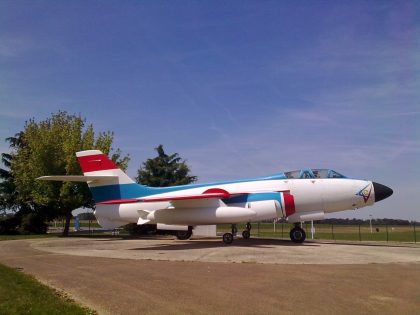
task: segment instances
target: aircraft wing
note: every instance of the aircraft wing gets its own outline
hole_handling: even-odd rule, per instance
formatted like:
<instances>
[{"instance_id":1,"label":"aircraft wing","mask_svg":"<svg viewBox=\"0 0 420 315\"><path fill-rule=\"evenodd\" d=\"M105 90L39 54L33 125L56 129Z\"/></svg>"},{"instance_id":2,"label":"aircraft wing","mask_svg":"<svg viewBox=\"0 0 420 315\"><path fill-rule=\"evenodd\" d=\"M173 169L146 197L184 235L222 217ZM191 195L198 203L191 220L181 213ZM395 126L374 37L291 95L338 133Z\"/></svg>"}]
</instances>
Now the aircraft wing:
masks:
<instances>
[{"instance_id":1,"label":"aircraft wing","mask_svg":"<svg viewBox=\"0 0 420 315\"><path fill-rule=\"evenodd\" d=\"M225 190L217 188L212 188L207 190L200 194L190 195L176 195L172 196L168 195L164 196L151 196L140 198L127 199L111 200L97 203L100 204L121 204L126 203L149 202L163 202L167 201L172 203L174 207L184 206L187 204L197 206L200 204L204 203L208 203L204 201L199 203L199 200L214 199L212 200L229 199L232 195Z\"/></svg>"}]
</instances>

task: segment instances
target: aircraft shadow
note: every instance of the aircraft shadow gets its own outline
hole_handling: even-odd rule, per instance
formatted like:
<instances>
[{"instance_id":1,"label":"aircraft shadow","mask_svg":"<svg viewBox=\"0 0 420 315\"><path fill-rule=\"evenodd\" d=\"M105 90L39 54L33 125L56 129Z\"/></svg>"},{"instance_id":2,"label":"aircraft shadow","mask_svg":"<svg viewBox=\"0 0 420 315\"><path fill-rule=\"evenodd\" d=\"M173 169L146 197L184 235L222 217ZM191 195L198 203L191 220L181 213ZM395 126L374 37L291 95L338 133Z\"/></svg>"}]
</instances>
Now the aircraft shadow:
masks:
<instances>
[{"instance_id":1,"label":"aircraft shadow","mask_svg":"<svg viewBox=\"0 0 420 315\"><path fill-rule=\"evenodd\" d=\"M186 250L195 249L228 247L233 248L238 247L247 248L261 248L268 249L273 248L279 246L321 246L318 244L310 243L300 244L296 244L286 240L257 239L251 239L247 240L241 239L235 239L233 243L228 245L223 243L220 239L194 239L186 241L176 241L175 243L167 244L161 244L138 248L133 248L129 250L147 251L156 250Z\"/></svg>"},{"instance_id":2,"label":"aircraft shadow","mask_svg":"<svg viewBox=\"0 0 420 315\"><path fill-rule=\"evenodd\" d=\"M349 242L343 241L322 241L322 244L333 244L337 245L354 246L376 247L406 248L419 248L413 244L405 244L401 243L401 244L378 243Z\"/></svg>"},{"instance_id":3,"label":"aircraft shadow","mask_svg":"<svg viewBox=\"0 0 420 315\"><path fill-rule=\"evenodd\" d=\"M414 244L403 244L360 242L342 241L306 240L304 244L298 244L294 243L289 240L254 238L247 240L241 238L235 239L233 243L229 245L224 244L220 238L215 238L213 239L193 239L184 241L176 240L176 244L162 244L145 248L136 248L130 250L153 250L165 248L169 250L174 250L208 248L213 248L225 246L235 247L252 247L271 248L275 246L320 246L323 244L337 245L354 246L377 247L404 248L418 248L418 245ZM90 238L95 240L95 242L110 242L130 240L149 240L170 241L175 239L173 237L160 235L154 235L138 237L134 236L125 236L117 235L113 236L95 235L88 236L78 235L72 235L68 237ZM175 247L172 249L169 247Z\"/></svg>"}]
</instances>

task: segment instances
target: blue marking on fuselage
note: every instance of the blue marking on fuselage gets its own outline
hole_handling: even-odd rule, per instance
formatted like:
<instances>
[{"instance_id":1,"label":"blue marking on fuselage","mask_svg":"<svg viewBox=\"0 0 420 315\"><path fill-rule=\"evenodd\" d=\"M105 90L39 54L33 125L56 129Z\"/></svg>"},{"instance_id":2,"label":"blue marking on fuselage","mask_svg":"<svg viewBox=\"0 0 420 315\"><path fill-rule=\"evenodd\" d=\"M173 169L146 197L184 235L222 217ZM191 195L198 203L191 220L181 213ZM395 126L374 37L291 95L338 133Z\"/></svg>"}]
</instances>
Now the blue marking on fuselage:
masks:
<instances>
[{"instance_id":1,"label":"blue marking on fuselage","mask_svg":"<svg viewBox=\"0 0 420 315\"><path fill-rule=\"evenodd\" d=\"M223 201L227 204L245 203L250 202L260 201L271 200L275 200L279 202L281 204L280 192L265 192L263 193L253 193L236 196L228 199L223 199Z\"/></svg>"},{"instance_id":2,"label":"blue marking on fuselage","mask_svg":"<svg viewBox=\"0 0 420 315\"><path fill-rule=\"evenodd\" d=\"M151 187L142 185L135 183L115 185L110 185L90 187L93 198L96 202L101 202L110 200L114 200L136 198L177 191L196 188L215 186L228 184L250 182L270 180L277 180L287 178L282 174L277 174L272 176L238 180L218 182L203 184L194 184L165 187Z\"/></svg>"},{"instance_id":3,"label":"blue marking on fuselage","mask_svg":"<svg viewBox=\"0 0 420 315\"><path fill-rule=\"evenodd\" d=\"M148 187L139 185L135 183L130 183L132 184L110 185L103 186L89 187L92 194L93 199L97 202L101 202L109 200L115 200L128 199L132 198L141 197L145 195L145 189L143 189Z\"/></svg>"}]
</instances>

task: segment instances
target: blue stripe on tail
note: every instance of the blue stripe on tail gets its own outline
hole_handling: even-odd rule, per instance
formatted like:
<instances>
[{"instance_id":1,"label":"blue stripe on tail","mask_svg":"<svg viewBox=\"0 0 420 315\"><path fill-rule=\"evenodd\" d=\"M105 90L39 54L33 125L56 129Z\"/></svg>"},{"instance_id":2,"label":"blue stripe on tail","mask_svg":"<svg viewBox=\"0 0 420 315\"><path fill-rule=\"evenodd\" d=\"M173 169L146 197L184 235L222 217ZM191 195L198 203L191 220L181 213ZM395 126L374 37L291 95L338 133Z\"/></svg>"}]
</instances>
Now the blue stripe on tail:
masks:
<instances>
[{"instance_id":1,"label":"blue stripe on tail","mask_svg":"<svg viewBox=\"0 0 420 315\"><path fill-rule=\"evenodd\" d=\"M135 183L129 184L121 184L101 186L91 187L90 188L93 198L96 202L101 202L111 200L115 200L135 198L141 197L147 195L147 188L143 186L139 185Z\"/></svg>"}]
</instances>

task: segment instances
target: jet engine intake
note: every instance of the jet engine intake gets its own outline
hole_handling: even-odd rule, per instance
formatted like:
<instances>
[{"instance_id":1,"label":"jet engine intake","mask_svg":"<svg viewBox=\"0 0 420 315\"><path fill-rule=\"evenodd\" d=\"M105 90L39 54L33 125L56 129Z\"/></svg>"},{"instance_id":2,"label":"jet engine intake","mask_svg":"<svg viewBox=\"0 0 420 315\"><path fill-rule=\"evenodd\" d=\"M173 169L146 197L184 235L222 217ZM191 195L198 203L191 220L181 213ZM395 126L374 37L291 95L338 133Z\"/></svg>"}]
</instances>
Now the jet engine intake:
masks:
<instances>
[{"instance_id":1,"label":"jet engine intake","mask_svg":"<svg viewBox=\"0 0 420 315\"><path fill-rule=\"evenodd\" d=\"M249 209L250 209L256 213L254 220L263 220L277 218L281 216L282 216L281 208L279 202L275 200L266 200L262 201L258 201L250 202L246 203L245 207Z\"/></svg>"}]
</instances>

